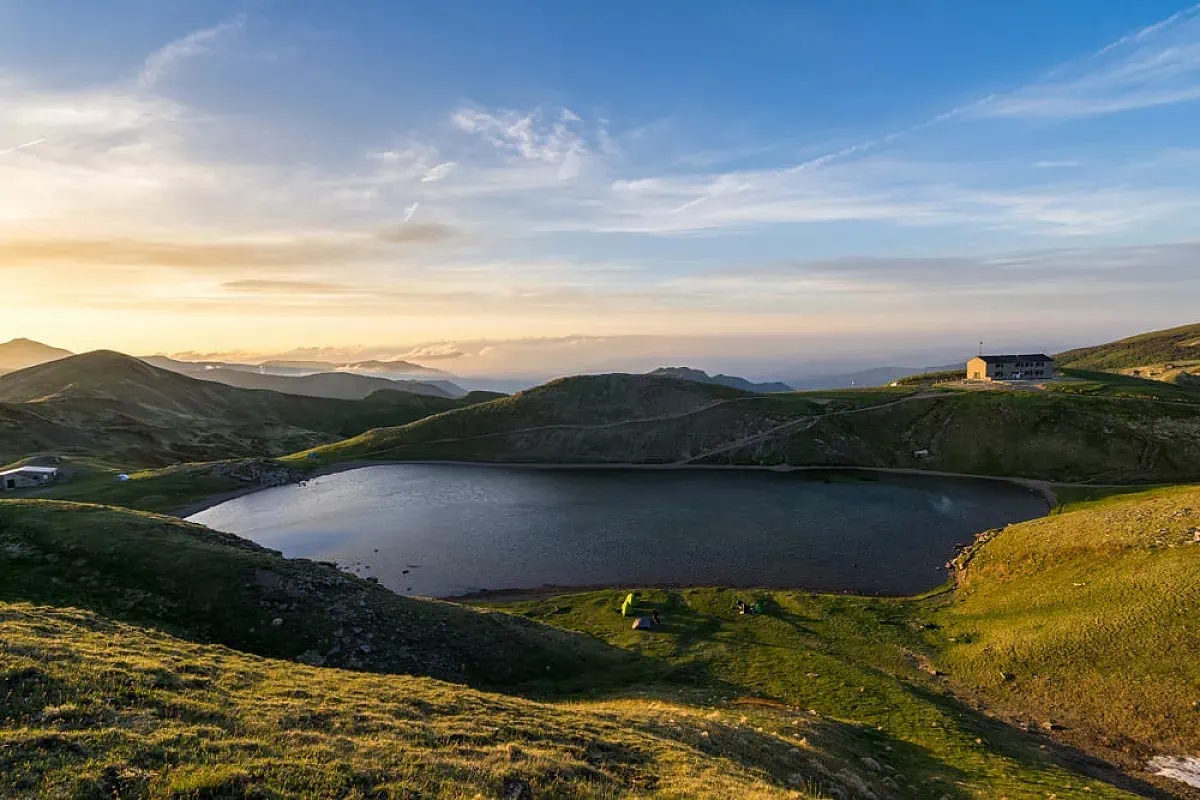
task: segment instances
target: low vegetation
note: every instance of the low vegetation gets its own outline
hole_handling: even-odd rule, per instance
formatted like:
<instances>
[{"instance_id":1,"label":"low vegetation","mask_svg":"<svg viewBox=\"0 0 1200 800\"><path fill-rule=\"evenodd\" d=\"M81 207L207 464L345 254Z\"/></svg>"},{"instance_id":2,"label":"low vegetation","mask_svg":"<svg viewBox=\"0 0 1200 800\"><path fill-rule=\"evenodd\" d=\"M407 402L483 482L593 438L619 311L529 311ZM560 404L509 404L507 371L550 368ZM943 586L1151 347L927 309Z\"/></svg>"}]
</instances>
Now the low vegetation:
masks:
<instances>
[{"instance_id":1,"label":"low vegetation","mask_svg":"<svg viewBox=\"0 0 1200 800\"><path fill-rule=\"evenodd\" d=\"M659 609L665 624L647 633L632 631L617 609L622 591L591 592L507 604L504 613L398 597L377 586L312 562L288 561L234 537L159 517L99 507L41 501L0 503L0 669L7 695L0 707L0 791L10 796L232 797L236 796L673 797L705 796L891 798L1037 796L1118 798L1146 785L956 701L932 664L959 658L942 637L962 609L945 594L899 599L705 589L643 592L636 610ZM346 612L355 617L332 620L371 645L358 662L327 659L323 668L274 659L317 662L331 618ZM764 614L742 616L732 609L736 596L763 601ZM1173 635L1176 664L1194 654L1194 645ZM1102 665L1123 668L1125 650ZM448 682L393 672L446 676Z\"/></svg>"},{"instance_id":2,"label":"low vegetation","mask_svg":"<svg viewBox=\"0 0 1200 800\"><path fill-rule=\"evenodd\" d=\"M1200 360L1200 323L1170 329L1146 333L1097 346L1073 350L1058 354L1056 360L1059 366L1090 370L1111 371L1176 361Z\"/></svg>"},{"instance_id":3,"label":"low vegetation","mask_svg":"<svg viewBox=\"0 0 1200 800\"><path fill-rule=\"evenodd\" d=\"M923 386L946 382L961 381L966 379L966 368L960 369L936 371L916 374L897 379L894 384L900 386Z\"/></svg>"},{"instance_id":4,"label":"low vegetation","mask_svg":"<svg viewBox=\"0 0 1200 800\"><path fill-rule=\"evenodd\" d=\"M836 789L842 797L865 799L863 769L821 751L839 743L837 726L822 726L794 713L697 710L651 697L559 705L485 693L429 679L315 668L187 642L157 631L115 623L85 611L0 603L0 683L6 691L0 709L0 794L6 797L145 798L398 798L665 797L812 798L820 788Z\"/></svg>"},{"instance_id":5,"label":"low vegetation","mask_svg":"<svg viewBox=\"0 0 1200 800\"><path fill-rule=\"evenodd\" d=\"M1128 375L1071 369L1062 372L1072 380L1044 384L1042 388L1047 391L1084 396L1159 400L1166 402L1200 404L1200 388L1174 384Z\"/></svg>"},{"instance_id":6,"label":"low vegetation","mask_svg":"<svg viewBox=\"0 0 1200 800\"><path fill-rule=\"evenodd\" d=\"M1192 393L1179 388L1187 403L1162 384L1153 395L1138 380L1115 377L1104 388L1086 396L1040 391L932 391L909 387L831 392L691 398L669 414L624 402L600 423L577 422L589 414L581 404L579 415L550 416L541 409L586 379L558 383L506 399L424 419L402 427L373 430L361 436L299 453L284 460L302 469L360 460L453 460L503 462L841 466L920 469L1061 481L1156 483L1200 479L1200 407Z\"/></svg>"},{"instance_id":7,"label":"low vegetation","mask_svg":"<svg viewBox=\"0 0 1200 800\"><path fill-rule=\"evenodd\" d=\"M1200 407L1135 398L1077 398L1042 391L944 392L850 414L827 414L805 427L715 455L706 463L858 466L925 469L984 475L1013 476L1067 482L1129 483L1186 481L1200 478Z\"/></svg>"},{"instance_id":8,"label":"low vegetation","mask_svg":"<svg viewBox=\"0 0 1200 800\"><path fill-rule=\"evenodd\" d=\"M1063 738L1132 767L1157 754L1193 754L1200 751L1200 545L1200 488L1186 487L1094 500L1076 505L1073 511L1009 527L959 558L958 586L951 601L936 617L941 626L926 636L954 688L1033 726L1061 728Z\"/></svg>"},{"instance_id":9,"label":"low vegetation","mask_svg":"<svg viewBox=\"0 0 1200 800\"><path fill-rule=\"evenodd\" d=\"M24 601L50 605L83 607L126 622L161 626L197 641L217 643L259 655L375 671L430 675L486 686L515 686L547 680L593 682L638 666L632 660L585 637L569 635L502 614L480 614L454 604L402 597L325 563L287 559L240 538L170 518L95 505L33 500L0 502L0 601Z\"/></svg>"}]
</instances>

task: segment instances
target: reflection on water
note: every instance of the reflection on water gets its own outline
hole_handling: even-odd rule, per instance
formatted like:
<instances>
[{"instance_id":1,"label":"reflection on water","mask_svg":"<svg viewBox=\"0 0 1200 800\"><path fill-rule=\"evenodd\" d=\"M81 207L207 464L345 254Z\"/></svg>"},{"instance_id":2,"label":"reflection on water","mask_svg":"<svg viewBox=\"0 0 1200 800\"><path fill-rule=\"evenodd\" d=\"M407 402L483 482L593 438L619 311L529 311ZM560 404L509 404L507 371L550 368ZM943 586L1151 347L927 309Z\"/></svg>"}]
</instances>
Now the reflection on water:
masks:
<instances>
[{"instance_id":1,"label":"reflection on water","mask_svg":"<svg viewBox=\"0 0 1200 800\"><path fill-rule=\"evenodd\" d=\"M193 516L190 520L247 537L289 555L355 564L398 592L440 597L489 590L569 586L677 584L782 587L903 594L929 589L945 579L941 567L953 554L954 545L969 542L975 532L1045 514L1045 501L1028 491L1002 483L913 476L860 480L838 476L754 471L537 469L459 465L381 465L321 477L302 487L280 487L235 499Z\"/></svg>"}]
</instances>

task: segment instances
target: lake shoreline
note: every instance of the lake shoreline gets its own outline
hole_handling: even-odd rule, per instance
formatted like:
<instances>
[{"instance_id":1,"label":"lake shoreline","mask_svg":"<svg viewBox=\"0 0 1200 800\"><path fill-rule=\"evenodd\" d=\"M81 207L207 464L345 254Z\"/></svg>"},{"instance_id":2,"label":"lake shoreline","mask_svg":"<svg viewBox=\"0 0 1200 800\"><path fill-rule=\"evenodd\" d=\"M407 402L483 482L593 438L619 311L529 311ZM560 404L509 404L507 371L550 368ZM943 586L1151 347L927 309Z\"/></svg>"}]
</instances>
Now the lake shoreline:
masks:
<instances>
[{"instance_id":1,"label":"lake shoreline","mask_svg":"<svg viewBox=\"0 0 1200 800\"><path fill-rule=\"evenodd\" d=\"M190 520L239 535L295 557L331 560L370 570L391 590L459 602L489 602L613 588L683 588L720 585L748 592L783 589L897 598L928 591L946 582L945 564L979 532L1047 515L1053 507L1046 494L1022 482L918 471L814 467L516 464L407 461L384 463L371 461L334 464L279 487L282 492L236 500ZM393 546L395 532L408 525L407 544ZM474 555L476 546L496 555L494 561Z\"/></svg>"},{"instance_id":2,"label":"lake shoreline","mask_svg":"<svg viewBox=\"0 0 1200 800\"><path fill-rule=\"evenodd\" d=\"M1007 476L994 476L910 468L804 465L734 465L670 464L571 462L541 463L456 461L451 460L358 460L317 468L301 480L306 481L330 475L378 466L410 465L415 466L459 466L489 468L544 470L678 471L711 471L793 473L828 473L834 475L881 475L910 476L1008 483L1038 494L1047 504L1047 514L1059 504L1054 490L1055 482L1037 479ZM276 487L272 486L251 486L208 496L173 511L170 516L185 519L228 501Z\"/></svg>"}]
</instances>

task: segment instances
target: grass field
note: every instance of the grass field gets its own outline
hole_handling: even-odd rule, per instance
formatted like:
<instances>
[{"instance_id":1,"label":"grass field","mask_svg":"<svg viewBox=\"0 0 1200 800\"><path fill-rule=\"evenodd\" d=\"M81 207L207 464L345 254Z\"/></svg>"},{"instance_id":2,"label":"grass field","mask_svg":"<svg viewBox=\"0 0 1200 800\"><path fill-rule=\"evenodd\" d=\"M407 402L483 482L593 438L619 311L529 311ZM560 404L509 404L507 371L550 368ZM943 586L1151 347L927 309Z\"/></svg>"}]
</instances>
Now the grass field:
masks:
<instances>
[{"instance_id":1,"label":"grass field","mask_svg":"<svg viewBox=\"0 0 1200 800\"><path fill-rule=\"evenodd\" d=\"M651 697L557 705L477 691L429 679L315 668L187 642L159 632L117 624L84 611L0 603L0 683L6 690L0 709L0 792L4 797L141 798L567 798L668 797L805 798L825 786L845 797L866 797L853 789L863 765L848 765L834 750L843 734L837 726L777 711L702 710Z\"/></svg>"},{"instance_id":2,"label":"grass field","mask_svg":"<svg viewBox=\"0 0 1200 800\"><path fill-rule=\"evenodd\" d=\"M1138 761L1157 753L1194 753L1200 750L1200 540L1200 489L1188 486L1099 499L1076 506L1077 510L1011 527L965 557L954 601L937 615L941 626L928 637L955 686L1035 724L1062 724L1069 739L1090 743L1109 755L1120 752Z\"/></svg>"},{"instance_id":3,"label":"grass field","mask_svg":"<svg viewBox=\"0 0 1200 800\"><path fill-rule=\"evenodd\" d=\"M1173 489L1081 502L1075 511L1010 527L964 555L958 588L909 599L707 589L643 591L638 608L660 610L665 624L649 633L633 631L619 613L620 589L486 604L489 614L450 604L400 598L375 585L311 562L286 560L238 539L151 515L66 503L0 501L0 677L9 692L0 709L0 789L10 794L144 797L503 796L506 787L563 797L815 796L923 798L1126 797L1164 782L1137 771L1155 753L1193 753L1200 745L1198 633L1200 544L1191 544L1200 489ZM380 652L339 660L337 627L359 630L351 642ZM732 610L735 598L764 601L766 614L742 617ZM1134 775L1122 775L1085 753L1101 755ZM280 657L327 664L320 668L271 659ZM410 677L414 671L455 681Z\"/></svg>"},{"instance_id":4,"label":"grass field","mask_svg":"<svg viewBox=\"0 0 1200 800\"><path fill-rule=\"evenodd\" d=\"M1200 358L1200 323L1170 329L1145 333L1101 345L1066 352L1056 355L1059 365L1080 369L1103 370L1115 370L1174 361L1185 361Z\"/></svg>"}]
</instances>

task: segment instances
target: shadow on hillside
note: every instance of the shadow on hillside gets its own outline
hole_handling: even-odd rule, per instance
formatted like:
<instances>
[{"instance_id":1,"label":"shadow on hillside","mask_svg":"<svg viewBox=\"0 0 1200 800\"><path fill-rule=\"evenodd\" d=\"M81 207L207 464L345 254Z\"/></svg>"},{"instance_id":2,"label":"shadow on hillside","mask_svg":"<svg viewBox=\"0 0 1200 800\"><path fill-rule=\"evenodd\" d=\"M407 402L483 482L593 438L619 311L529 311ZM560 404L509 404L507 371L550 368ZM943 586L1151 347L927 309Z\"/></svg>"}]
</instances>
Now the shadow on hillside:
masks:
<instances>
[{"instance_id":1,"label":"shadow on hillside","mask_svg":"<svg viewBox=\"0 0 1200 800\"><path fill-rule=\"evenodd\" d=\"M1030 764L1049 762L1080 776L1102 781L1122 790L1146 797L1170 800L1175 796L1129 774L1118 766L1070 745L1035 733L1028 732L997 718L987 716L953 696L942 694L916 684L909 684L907 688L915 696L942 709L947 715L959 720L963 730L985 740L991 750L1021 763Z\"/></svg>"},{"instance_id":2,"label":"shadow on hillside","mask_svg":"<svg viewBox=\"0 0 1200 800\"><path fill-rule=\"evenodd\" d=\"M921 683L909 681L860 659L837 652L821 632L822 619L784 606L771 596L754 595L763 601L761 617L786 625L795 636L777 641L754 624L760 615L739 616L735 608L721 607L741 593L732 590L721 594L720 605L694 606L679 591L657 590L644 596L644 605L659 608L664 622L630 646L645 652L650 664L640 663L655 672L631 683L614 674L603 686L593 687L592 697L629 698L679 703L743 712L749 717L766 715L793 721L817 752L850 754L849 767L870 781L874 789L888 776L904 788L899 795L959 798L970 796L957 782L971 782L957 758L868 724L847 724L810 713L800 695L792 696L784 686L771 685L771 671L783 676L796 667L789 655L805 649L843 661L849 668L871 674L933 710L957 730L955 748L973 749L972 740L981 740L980 748L1012 761L1014 769L1049 777L1048 769L1061 768L1083 779L1102 781L1122 790L1148 797L1172 796L1102 759L983 714L957 698ZM593 609L559 605L560 598L550 598L531 609L531 616L550 624ZM737 755L736 760L751 768L768 768L774 736L758 744L765 752ZM747 655L745 681L718 662L736 653ZM884 772L865 769L863 758L884 765ZM580 600L578 604L599 603L598 599ZM765 654L765 660L753 658L755 651ZM886 772L886 764L895 768L895 774ZM852 672L843 677L853 682Z\"/></svg>"}]
</instances>

